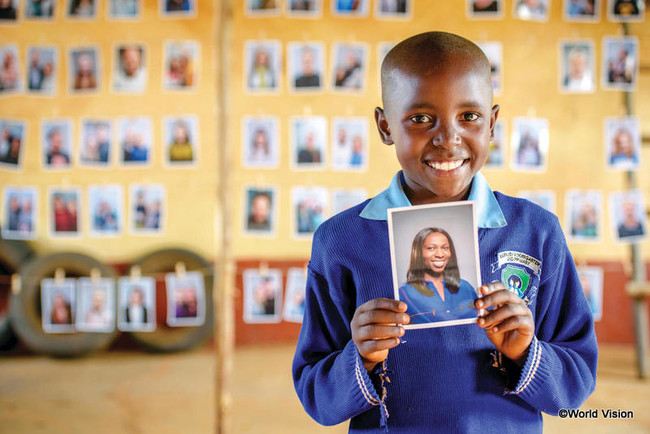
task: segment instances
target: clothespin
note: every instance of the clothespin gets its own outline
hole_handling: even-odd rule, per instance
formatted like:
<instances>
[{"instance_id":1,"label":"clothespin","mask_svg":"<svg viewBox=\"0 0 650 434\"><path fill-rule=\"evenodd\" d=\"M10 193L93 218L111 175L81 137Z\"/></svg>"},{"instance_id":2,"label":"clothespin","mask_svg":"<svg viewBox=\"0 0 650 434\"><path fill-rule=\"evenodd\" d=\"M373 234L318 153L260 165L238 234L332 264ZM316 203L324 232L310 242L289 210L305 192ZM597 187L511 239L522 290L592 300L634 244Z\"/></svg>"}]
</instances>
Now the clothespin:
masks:
<instances>
[{"instance_id":1,"label":"clothespin","mask_svg":"<svg viewBox=\"0 0 650 434\"><path fill-rule=\"evenodd\" d=\"M65 278L65 271L63 268L59 267L55 269L54 276L55 283L58 285L62 284Z\"/></svg>"},{"instance_id":2,"label":"clothespin","mask_svg":"<svg viewBox=\"0 0 650 434\"><path fill-rule=\"evenodd\" d=\"M133 281L140 279L141 275L141 268L137 265L133 265L130 270L130 280Z\"/></svg>"},{"instance_id":3,"label":"clothespin","mask_svg":"<svg viewBox=\"0 0 650 434\"><path fill-rule=\"evenodd\" d=\"M96 268L92 268L90 272L90 279L93 284L97 284L101 276L101 273L99 269L99 268L94 267Z\"/></svg>"},{"instance_id":4,"label":"clothespin","mask_svg":"<svg viewBox=\"0 0 650 434\"><path fill-rule=\"evenodd\" d=\"M13 273L11 277L11 290L13 294L19 294L22 288L22 283L20 274L16 273Z\"/></svg>"},{"instance_id":5,"label":"clothespin","mask_svg":"<svg viewBox=\"0 0 650 434\"><path fill-rule=\"evenodd\" d=\"M184 263L185 262L177 262L175 265L175 274L180 278L184 278L186 274L186 267Z\"/></svg>"},{"instance_id":6,"label":"clothespin","mask_svg":"<svg viewBox=\"0 0 650 434\"><path fill-rule=\"evenodd\" d=\"M261 277L265 277L268 276L269 272L269 266L267 262L266 261L262 261L259 265L259 273Z\"/></svg>"}]
</instances>

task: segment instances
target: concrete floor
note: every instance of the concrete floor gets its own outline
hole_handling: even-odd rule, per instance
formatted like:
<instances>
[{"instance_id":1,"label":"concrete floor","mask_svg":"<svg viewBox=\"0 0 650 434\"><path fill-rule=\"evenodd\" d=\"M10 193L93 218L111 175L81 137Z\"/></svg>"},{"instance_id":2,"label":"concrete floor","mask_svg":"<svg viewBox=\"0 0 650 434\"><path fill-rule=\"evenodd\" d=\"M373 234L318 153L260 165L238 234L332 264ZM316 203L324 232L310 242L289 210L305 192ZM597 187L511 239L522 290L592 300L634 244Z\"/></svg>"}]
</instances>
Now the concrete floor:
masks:
<instances>
[{"instance_id":1,"label":"concrete floor","mask_svg":"<svg viewBox=\"0 0 650 434\"><path fill-rule=\"evenodd\" d=\"M214 353L207 348L191 352L164 356L144 354L136 351L122 352L113 351L78 360L59 360L36 356L4 356L0 361L0 433L123 433L130 434L153 433L211 433L215 431ZM319 426L304 413L294 392L289 372L293 348L290 344L280 346L241 348L235 354L233 375L231 379L232 403L228 427L232 433L347 433L347 424L329 428ZM634 411L634 420L572 420L545 416L545 433L564 433L650 433L650 381L636 380L633 348L602 345L597 390L582 408L608 408ZM262 357L266 367L260 370Z\"/></svg>"}]
</instances>

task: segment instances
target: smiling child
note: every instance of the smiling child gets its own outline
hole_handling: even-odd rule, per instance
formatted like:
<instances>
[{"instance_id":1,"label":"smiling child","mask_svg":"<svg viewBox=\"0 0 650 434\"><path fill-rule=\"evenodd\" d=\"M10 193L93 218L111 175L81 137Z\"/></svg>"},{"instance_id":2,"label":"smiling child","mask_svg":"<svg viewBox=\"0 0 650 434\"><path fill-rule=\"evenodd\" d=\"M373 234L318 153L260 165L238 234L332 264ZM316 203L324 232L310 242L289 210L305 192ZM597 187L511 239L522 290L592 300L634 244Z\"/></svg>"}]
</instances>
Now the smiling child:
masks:
<instances>
[{"instance_id":1,"label":"smiling child","mask_svg":"<svg viewBox=\"0 0 650 434\"><path fill-rule=\"evenodd\" d=\"M557 414L561 408L578 408L595 388L597 346L590 310L557 218L537 205L493 191L479 171L486 161L499 107L493 104L489 61L477 45L457 35L433 31L406 39L389 52L382 65L382 108L375 108L375 118L382 143L394 147L402 170L395 175L389 187L379 195L324 222L315 233L306 287L305 315L293 363L294 386L305 409L317 422L330 426L350 419L350 432L382 432L387 424L392 432L542 432L542 412ZM406 302L393 299L387 216L387 208L460 200L476 200L482 287L474 307L490 309L474 324L409 331L401 345L408 319ZM510 292L504 284L516 276L522 284Z\"/></svg>"}]
</instances>

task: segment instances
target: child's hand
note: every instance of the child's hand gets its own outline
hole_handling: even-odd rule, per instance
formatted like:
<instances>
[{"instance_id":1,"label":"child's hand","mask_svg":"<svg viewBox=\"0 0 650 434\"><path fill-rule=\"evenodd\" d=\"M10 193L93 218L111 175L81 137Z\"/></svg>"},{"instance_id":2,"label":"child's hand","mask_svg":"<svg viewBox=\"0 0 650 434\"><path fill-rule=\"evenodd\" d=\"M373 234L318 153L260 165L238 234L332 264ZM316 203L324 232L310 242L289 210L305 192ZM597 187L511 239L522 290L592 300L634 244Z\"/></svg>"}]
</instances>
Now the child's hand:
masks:
<instances>
[{"instance_id":1,"label":"child's hand","mask_svg":"<svg viewBox=\"0 0 650 434\"><path fill-rule=\"evenodd\" d=\"M525 362L529 346L533 338L534 332L534 323L531 311L517 294L507 290L504 284L500 282L492 282L479 288L480 293L484 296L475 301L475 306L481 309L494 308L488 311L478 320L478 325L484 329L488 338L503 355L521 365Z\"/></svg>"},{"instance_id":2,"label":"child's hand","mask_svg":"<svg viewBox=\"0 0 650 434\"><path fill-rule=\"evenodd\" d=\"M396 324L408 324L410 320L409 316L404 313L407 309L406 303L397 300L378 298L367 302L357 308L351 322L351 328L352 338L364 363L366 370L370 371L379 363L385 360L388 354L388 350L400 344L400 337L405 333L404 328Z\"/></svg>"}]
</instances>

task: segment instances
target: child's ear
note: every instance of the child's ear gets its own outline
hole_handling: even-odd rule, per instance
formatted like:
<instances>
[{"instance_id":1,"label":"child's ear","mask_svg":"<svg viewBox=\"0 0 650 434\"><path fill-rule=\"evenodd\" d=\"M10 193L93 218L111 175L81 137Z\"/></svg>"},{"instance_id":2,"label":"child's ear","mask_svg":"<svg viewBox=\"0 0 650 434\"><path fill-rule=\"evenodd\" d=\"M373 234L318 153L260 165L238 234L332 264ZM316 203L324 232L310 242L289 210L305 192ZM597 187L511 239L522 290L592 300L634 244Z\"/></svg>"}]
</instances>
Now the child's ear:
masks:
<instances>
[{"instance_id":1,"label":"child's ear","mask_svg":"<svg viewBox=\"0 0 650 434\"><path fill-rule=\"evenodd\" d=\"M490 120L490 137L493 137L494 129L496 122L499 113L500 107L499 105L494 105L492 108Z\"/></svg>"},{"instance_id":2,"label":"child's ear","mask_svg":"<svg viewBox=\"0 0 650 434\"><path fill-rule=\"evenodd\" d=\"M376 106L375 111L375 119L376 123L379 133L381 139L383 143L387 145L391 145L394 143L393 141L385 114L382 108Z\"/></svg>"}]
</instances>

